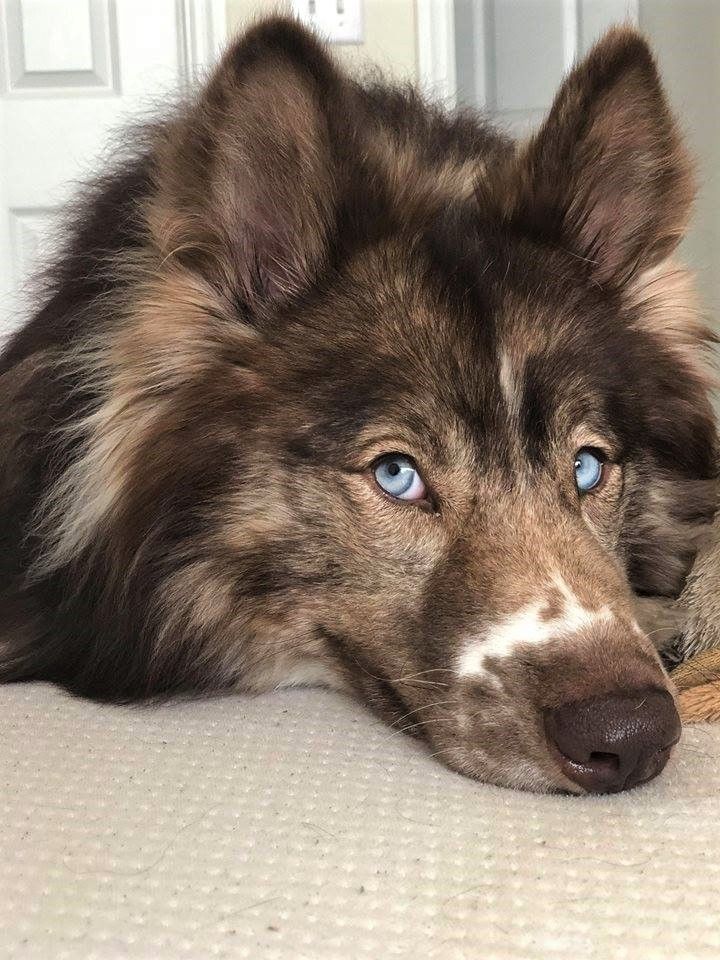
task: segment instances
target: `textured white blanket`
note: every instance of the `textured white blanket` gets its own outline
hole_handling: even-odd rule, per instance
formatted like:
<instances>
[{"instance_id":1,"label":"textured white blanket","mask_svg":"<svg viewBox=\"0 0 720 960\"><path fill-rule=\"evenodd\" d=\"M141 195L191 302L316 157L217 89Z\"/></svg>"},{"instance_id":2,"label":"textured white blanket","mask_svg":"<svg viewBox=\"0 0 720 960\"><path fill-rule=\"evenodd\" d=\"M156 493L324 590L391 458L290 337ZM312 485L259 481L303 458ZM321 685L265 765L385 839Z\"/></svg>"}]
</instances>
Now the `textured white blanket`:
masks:
<instances>
[{"instance_id":1,"label":"textured white blanket","mask_svg":"<svg viewBox=\"0 0 720 960\"><path fill-rule=\"evenodd\" d=\"M0 687L0 838L0 956L49 960L84 958L399 958L490 960L494 958L720 958L720 725L690 728L664 776L647 787L620 796L586 799L526 795L476 784L444 769L419 744L391 731L344 698L323 691L293 690L253 699L236 697L150 709L106 707L71 699L49 686Z\"/></svg>"}]
</instances>

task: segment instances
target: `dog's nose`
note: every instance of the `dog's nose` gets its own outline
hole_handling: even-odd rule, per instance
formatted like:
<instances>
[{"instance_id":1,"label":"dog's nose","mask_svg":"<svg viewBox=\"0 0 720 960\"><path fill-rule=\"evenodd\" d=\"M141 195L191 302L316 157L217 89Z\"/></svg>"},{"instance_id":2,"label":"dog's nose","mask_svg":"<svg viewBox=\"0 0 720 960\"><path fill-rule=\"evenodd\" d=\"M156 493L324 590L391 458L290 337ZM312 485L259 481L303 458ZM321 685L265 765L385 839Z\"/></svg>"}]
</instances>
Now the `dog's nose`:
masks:
<instances>
[{"instance_id":1,"label":"dog's nose","mask_svg":"<svg viewBox=\"0 0 720 960\"><path fill-rule=\"evenodd\" d=\"M563 772L590 793L618 792L651 780L664 768L672 748L679 740L681 729L680 719L671 695L665 690L650 690L630 695L609 695L564 705L546 714L545 724L548 738L559 750Z\"/></svg>"}]
</instances>

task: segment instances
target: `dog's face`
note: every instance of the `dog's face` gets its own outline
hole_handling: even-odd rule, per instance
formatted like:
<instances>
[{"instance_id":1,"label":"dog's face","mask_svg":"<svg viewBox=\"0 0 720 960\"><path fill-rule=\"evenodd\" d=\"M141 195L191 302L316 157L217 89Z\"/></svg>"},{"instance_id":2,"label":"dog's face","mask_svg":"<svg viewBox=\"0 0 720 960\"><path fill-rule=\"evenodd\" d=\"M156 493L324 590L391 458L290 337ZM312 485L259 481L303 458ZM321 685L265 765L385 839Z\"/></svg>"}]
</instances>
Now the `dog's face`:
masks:
<instances>
[{"instance_id":1,"label":"dog's face","mask_svg":"<svg viewBox=\"0 0 720 960\"><path fill-rule=\"evenodd\" d=\"M569 778L591 790L618 784L602 765L599 782L564 764L548 731L548 718L568 704L604 697L590 723L601 724L594 753L614 754L607 740L622 740L614 697L627 698L633 712L650 699L659 711L648 720L659 730L653 764L623 773L622 786L658 773L677 734L671 699L656 703L651 692L668 689L656 652L635 619L632 588L672 594L681 584L693 533L683 524L706 512L712 450L705 409L687 416L688 395L666 392L678 359L635 321L631 304L581 282L571 256L541 250L521 239L499 241L464 223L460 239L430 233L413 249L403 243L364 253L281 334L282 373L277 376L270 448L278 454L253 481L260 488L269 478L267 512L283 504L287 519L270 537L270 552L260 551L261 563L290 579L290 645L321 639L320 661L395 726L425 736L440 759L479 778L523 787L568 787ZM229 527L241 541L246 520L230 516ZM681 418L686 425L681 438L667 428ZM335 323L342 336L327 337L327 323ZM463 265L455 276L447 270L448 260Z\"/></svg>"},{"instance_id":2,"label":"dog's face","mask_svg":"<svg viewBox=\"0 0 720 960\"><path fill-rule=\"evenodd\" d=\"M230 53L193 113L162 135L148 220L152 246L136 255L146 278L103 362L108 401L90 425L95 434L73 479L92 472L95 494L69 512L54 543L55 563L65 560L102 513L119 578L138 577L152 617L126 622L152 634L153 670L194 671L196 685L233 684L257 689L318 679L353 690L392 724L424 736L441 760L484 781L539 790L621 789L657 774L678 734L677 719L659 658L634 617L633 592L673 595L681 588L698 531L714 513L715 439L701 354L706 333L695 319L686 275L666 261L685 228L692 180L645 44L631 33L613 33L568 78L544 127L528 144L516 148L468 120L446 121L416 101L360 89L338 75L315 43L293 27L260 27Z\"/></svg>"}]
</instances>

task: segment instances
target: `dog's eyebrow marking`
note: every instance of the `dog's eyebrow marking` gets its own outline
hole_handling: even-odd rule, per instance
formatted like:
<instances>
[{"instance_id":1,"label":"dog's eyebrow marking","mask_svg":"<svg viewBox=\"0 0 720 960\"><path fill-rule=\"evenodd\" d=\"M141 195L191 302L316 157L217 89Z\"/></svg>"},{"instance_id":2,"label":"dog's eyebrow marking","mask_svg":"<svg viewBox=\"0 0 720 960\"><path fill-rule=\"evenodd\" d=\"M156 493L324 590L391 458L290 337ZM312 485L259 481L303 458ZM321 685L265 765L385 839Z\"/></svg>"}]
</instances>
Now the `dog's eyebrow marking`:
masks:
<instances>
[{"instance_id":1,"label":"dog's eyebrow marking","mask_svg":"<svg viewBox=\"0 0 720 960\"><path fill-rule=\"evenodd\" d=\"M456 667L457 674L462 677L482 674L486 670L485 661L489 658L508 658L521 645L539 646L563 635L572 634L599 624L611 622L616 617L608 605L604 605L596 609L589 609L582 605L572 590L560 575L554 575L553 588L550 601L546 598L528 604L495 625L483 636L473 639L459 655Z\"/></svg>"}]
</instances>

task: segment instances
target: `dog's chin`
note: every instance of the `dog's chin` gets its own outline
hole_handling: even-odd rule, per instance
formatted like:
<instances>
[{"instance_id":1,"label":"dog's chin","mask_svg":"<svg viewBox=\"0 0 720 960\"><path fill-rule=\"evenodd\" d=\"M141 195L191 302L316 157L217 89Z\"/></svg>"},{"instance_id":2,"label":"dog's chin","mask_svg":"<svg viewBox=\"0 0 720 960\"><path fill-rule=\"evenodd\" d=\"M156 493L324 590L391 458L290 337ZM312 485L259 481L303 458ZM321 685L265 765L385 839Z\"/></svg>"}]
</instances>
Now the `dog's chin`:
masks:
<instances>
[{"instance_id":1,"label":"dog's chin","mask_svg":"<svg viewBox=\"0 0 720 960\"><path fill-rule=\"evenodd\" d=\"M477 781L497 787L534 793L583 795L585 791L566 777L553 762L549 754L547 764L539 763L532 757L506 755L496 758L490 755L474 744L465 744L459 737L456 742L440 747L429 746L434 756L451 769Z\"/></svg>"},{"instance_id":2,"label":"dog's chin","mask_svg":"<svg viewBox=\"0 0 720 960\"><path fill-rule=\"evenodd\" d=\"M581 795L587 792L563 774L550 749L542 742L533 743L533 755L514 754L500 749L497 756L480 744L476 738L469 739L463 728L462 713L455 717L439 714L431 716L432 702L412 708L408 697L397 691L393 685L375 676L371 692L367 689L363 690L362 698L367 706L391 728L423 742L433 759L454 771L474 780L498 787L536 793L557 793ZM506 739L500 736L499 741Z\"/></svg>"}]
</instances>

